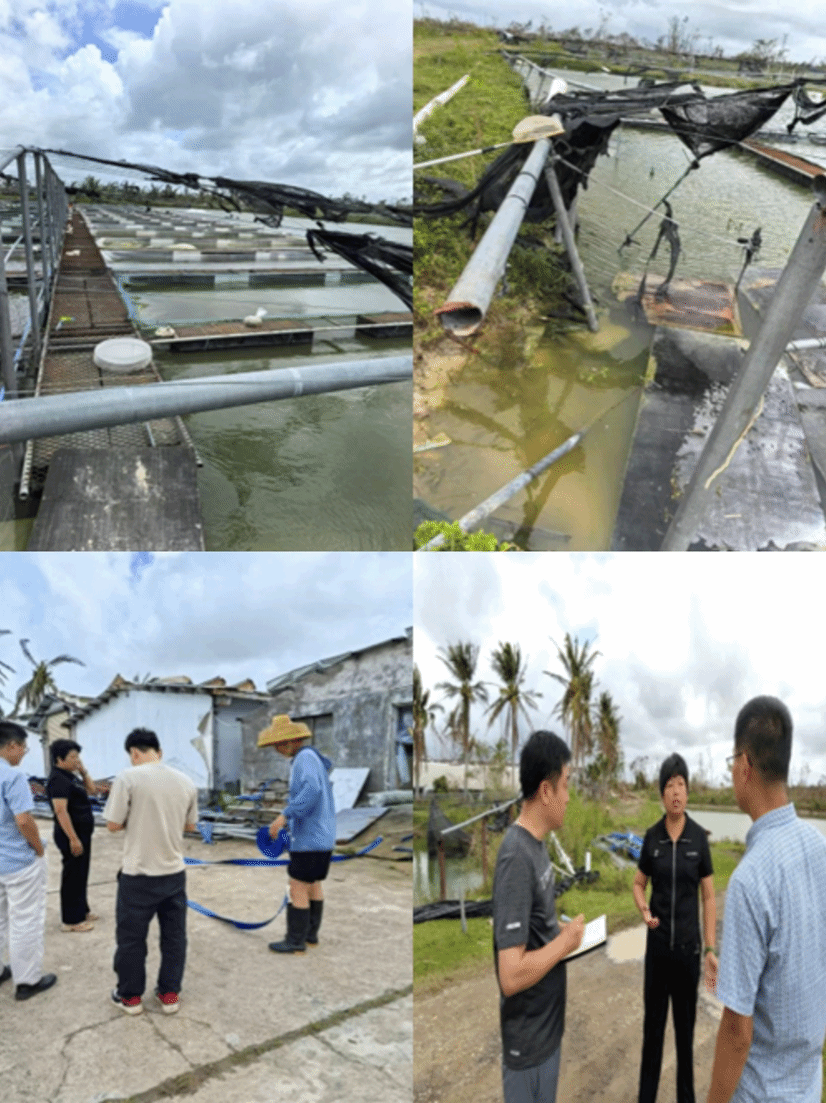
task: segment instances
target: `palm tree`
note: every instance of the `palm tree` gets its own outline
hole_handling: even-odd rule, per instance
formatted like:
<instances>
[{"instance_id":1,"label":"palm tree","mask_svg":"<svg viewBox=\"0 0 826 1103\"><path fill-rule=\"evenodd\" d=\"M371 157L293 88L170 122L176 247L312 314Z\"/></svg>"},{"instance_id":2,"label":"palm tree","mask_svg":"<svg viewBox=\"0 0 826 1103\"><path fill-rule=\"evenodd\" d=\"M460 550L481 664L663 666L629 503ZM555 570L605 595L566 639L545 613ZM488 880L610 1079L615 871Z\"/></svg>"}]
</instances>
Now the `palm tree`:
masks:
<instances>
[{"instance_id":1,"label":"palm tree","mask_svg":"<svg viewBox=\"0 0 826 1103\"><path fill-rule=\"evenodd\" d=\"M517 719L520 712L528 720L528 709L537 707L536 702L541 693L521 688L528 670L523 663L519 646L507 642L499 644L491 653L490 663L502 684L499 690L499 697L488 707L489 728L506 709L510 712L511 758L512 779L515 776L516 754L519 740Z\"/></svg>"},{"instance_id":2,"label":"palm tree","mask_svg":"<svg viewBox=\"0 0 826 1103\"><path fill-rule=\"evenodd\" d=\"M560 716L570 737L573 773L577 771L584 759L593 750L592 695L595 682L592 666L599 652L590 650L591 644L587 642L583 644L566 633L562 648L556 644L558 658L564 670L564 675L551 671L544 672L564 686L564 694L554 711Z\"/></svg>"},{"instance_id":3,"label":"palm tree","mask_svg":"<svg viewBox=\"0 0 826 1103\"><path fill-rule=\"evenodd\" d=\"M469 643L460 642L448 646L446 650L440 649L439 657L456 681L439 683L436 688L443 692L449 698L458 698L457 704L448 717L448 724L454 733L458 732L463 752L464 774L464 793L467 798L468 786L468 760L470 745L470 705L476 701L487 702L487 691L483 682L473 683L479 648Z\"/></svg>"},{"instance_id":4,"label":"palm tree","mask_svg":"<svg viewBox=\"0 0 826 1103\"><path fill-rule=\"evenodd\" d=\"M616 706L609 692L605 691L600 694L595 718L597 742L600 756L604 759L606 779L615 779L620 768L622 756L619 735L619 730L621 719Z\"/></svg>"},{"instance_id":5,"label":"palm tree","mask_svg":"<svg viewBox=\"0 0 826 1103\"><path fill-rule=\"evenodd\" d=\"M73 662L81 665L85 665L81 660L67 655L60 655L48 661L37 661L31 654L27 646L29 639L21 639L19 643L25 656L33 666L33 672L28 682L21 686L17 693L14 708L11 715L17 717L22 704L29 711L33 711L49 690L56 691L57 687L52 674L52 669L59 664L66 662Z\"/></svg>"},{"instance_id":6,"label":"palm tree","mask_svg":"<svg viewBox=\"0 0 826 1103\"><path fill-rule=\"evenodd\" d=\"M420 777L421 765L426 759L426 749L425 734L428 724L433 722L436 711L441 711L441 706L437 704L430 705L429 700L430 691L423 688L421 673L418 666L414 663L413 674L413 727L412 732L414 756L414 796L420 787Z\"/></svg>"}]
</instances>

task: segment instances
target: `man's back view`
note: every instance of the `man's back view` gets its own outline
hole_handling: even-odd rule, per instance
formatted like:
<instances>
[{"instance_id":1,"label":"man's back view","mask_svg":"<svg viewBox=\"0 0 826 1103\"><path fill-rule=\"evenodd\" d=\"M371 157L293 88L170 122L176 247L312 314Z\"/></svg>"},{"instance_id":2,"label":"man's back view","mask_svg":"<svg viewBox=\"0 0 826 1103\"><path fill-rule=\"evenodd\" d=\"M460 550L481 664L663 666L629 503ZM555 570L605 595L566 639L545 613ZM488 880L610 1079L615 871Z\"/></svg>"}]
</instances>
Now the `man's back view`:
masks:
<instances>
[{"instance_id":1,"label":"man's back view","mask_svg":"<svg viewBox=\"0 0 826 1103\"><path fill-rule=\"evenodd\" d=\"M110 831L125 830L125 840L122 870L119 875L116 912L117 942L114 965L119 982L111 1000L128 1014L140 1014L145 983L146 938L151 919L157 915L161 933L161 960L155 992L165 1013L177 1012L186 954L186 914L187 904L182 846L184 830L194 829L197 818L197 792L189 777L162 763L160 745L154 732L136 728L124 742L133 765L115 779L104 812Z\"/></svg>"}]
</instances>

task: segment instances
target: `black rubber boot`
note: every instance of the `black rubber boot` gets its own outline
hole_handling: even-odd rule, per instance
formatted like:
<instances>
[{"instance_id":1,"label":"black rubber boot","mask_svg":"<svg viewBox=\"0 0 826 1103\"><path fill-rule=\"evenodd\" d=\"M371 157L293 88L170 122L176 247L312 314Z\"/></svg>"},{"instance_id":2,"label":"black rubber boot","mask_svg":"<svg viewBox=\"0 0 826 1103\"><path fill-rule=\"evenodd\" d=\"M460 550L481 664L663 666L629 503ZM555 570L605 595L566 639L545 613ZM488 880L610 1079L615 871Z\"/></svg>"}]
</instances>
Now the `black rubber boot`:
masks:
<instances>
[{"instance_id":1,"label":"black rubber boot","mask_svg":"<svg viewBox=\"0 0 826 1103\"><path fill-rule=\"evenodd\" d=\"M309 926L306 939L307 944L314 946L318 944L318 934L322 919L324 902L314 900L310 902L310 909Z\"/></svg>"},{"instance_id":2,"label":"black rubber boot","mask_svg":"<svg viewBox=\"0 0 826 1103\"><path fill-rule=\"evenodd\" d=\"M295 908L291 903L287 905L287 931L286 938L280 942L269 943L269 949L274 952L283 953L304 953L306 949L306 941L310 918L310 908L302 909Z\"/></svg>"}]
</instances>

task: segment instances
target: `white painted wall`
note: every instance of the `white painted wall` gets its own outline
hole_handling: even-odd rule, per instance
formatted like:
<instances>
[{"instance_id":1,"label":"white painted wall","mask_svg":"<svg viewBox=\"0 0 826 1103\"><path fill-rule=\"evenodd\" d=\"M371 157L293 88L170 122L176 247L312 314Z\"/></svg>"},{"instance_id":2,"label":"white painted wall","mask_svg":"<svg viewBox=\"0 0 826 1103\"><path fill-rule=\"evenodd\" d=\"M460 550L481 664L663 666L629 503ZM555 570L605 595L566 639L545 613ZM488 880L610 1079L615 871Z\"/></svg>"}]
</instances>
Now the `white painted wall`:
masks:
<instances>
[{"instance_id":1,"label":"white painted wall","mask_svg":"<svg viewBox=\"0 0 826 1103\"><path fill-rule=\"evenodd\" d=\"M508 764L498 777L484 765L470 763L468 769L468 790L473 791L485 790L496 784L507 790L512 790L513 795L519 795L519 772L518 765L513 771ZM464 785L464 767L462 763L428 761L421 765L420 784L427 790L431 790L434 780L442 775L446 778L450 789L462 790Z\"/></svg>"},{"instance_id":2,"label":"white painted wall","mask_svg":"<svg viewBox=\"0 0 826 1103\"><path fill-rule=\"evenodd\" d=\"M199 789L212 788L212 752L211 725L212 699L209 693L179 693L132 689L115 697L77 724L73 738L82 746L81 758L92 776L99 779L117 774L130 765L123 747L125 738L134 728L145 727L156 732L162 748L164 761L185 773Z\"/></svg>"}]
</instances>

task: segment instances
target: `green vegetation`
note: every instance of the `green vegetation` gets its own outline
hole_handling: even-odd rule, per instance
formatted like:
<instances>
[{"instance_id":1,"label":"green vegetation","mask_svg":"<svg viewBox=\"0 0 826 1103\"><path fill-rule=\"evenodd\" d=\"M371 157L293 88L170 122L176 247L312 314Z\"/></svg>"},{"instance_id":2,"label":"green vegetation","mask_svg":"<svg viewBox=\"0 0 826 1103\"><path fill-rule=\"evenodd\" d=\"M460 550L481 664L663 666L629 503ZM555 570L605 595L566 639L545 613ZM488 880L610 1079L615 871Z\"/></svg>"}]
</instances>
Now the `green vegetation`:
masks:
<instances>
[{"instance_id":1,"label":"green vegetation","mask_svg":"<svg viewBox=\"0 0 826 1103\"><path fill-rule=\"evenodd\" d=\"M500 543L495 535L481 531L466 533L460 527L458 521L451 522L441 521L425 521L420 524L414 533L414 550L420 550L437 535L442 535L445 539L441 547L432 550L443 551L507 551L514 550L514 546L506 542Z\"/></svg>"},{"instance_id":2,"label":"green vegetation","mask_svg":"<svg viewBox=\"0 0 826 1103\"><path fill-rule=\"evenodd\" d=\"M531 112L524 95L520 78L503 62L496 33L456 21L449 23L424 20L414 22L414 111L419 109L467 73L470 80L448 103L438 107L419 128L427 143L418 149L417 160L429 160L509 141L515 124ZM441 305L473 251L469 229L463 226L467 213L451 217L433 219L421 217L414 219L414 316L418 339L426 342L442 336L441 328L432 310ZM559 310L560 292L568 287L568 276L558 265L559 247L524 226L509 260L506 293L492 302L486 329L494 328L497 324ZM422 203L442 200L442 191L426 183L423 176L447 177L471 190L486 166L494 160L499 151L436 166L415 174L416 191Z\"/></svg>"}]
</instances>

